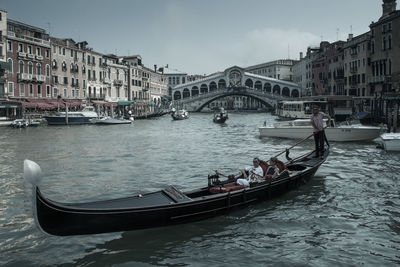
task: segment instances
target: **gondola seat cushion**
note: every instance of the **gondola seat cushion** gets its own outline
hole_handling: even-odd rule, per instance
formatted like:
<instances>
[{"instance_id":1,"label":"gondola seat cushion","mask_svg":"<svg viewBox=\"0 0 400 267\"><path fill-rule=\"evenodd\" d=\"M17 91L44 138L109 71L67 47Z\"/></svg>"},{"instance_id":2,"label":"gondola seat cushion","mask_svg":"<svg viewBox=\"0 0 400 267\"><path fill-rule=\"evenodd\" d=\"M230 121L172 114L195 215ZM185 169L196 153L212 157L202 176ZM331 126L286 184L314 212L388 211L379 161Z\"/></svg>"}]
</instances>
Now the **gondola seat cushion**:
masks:
<instances>
[{"instance_id":1,"label":"gondola seat cushion","mask_svg":"<svg viewBox=\"0 0 400 267\"><path fill-rule=\"evenodd\" d=\"M209 192L214 194L219 193L225 193L227 192L239 190L245 188L245 186L241 185L228 185L226 186L215 186L210 188L209 191Z\"/></svg>"}]
</instances>

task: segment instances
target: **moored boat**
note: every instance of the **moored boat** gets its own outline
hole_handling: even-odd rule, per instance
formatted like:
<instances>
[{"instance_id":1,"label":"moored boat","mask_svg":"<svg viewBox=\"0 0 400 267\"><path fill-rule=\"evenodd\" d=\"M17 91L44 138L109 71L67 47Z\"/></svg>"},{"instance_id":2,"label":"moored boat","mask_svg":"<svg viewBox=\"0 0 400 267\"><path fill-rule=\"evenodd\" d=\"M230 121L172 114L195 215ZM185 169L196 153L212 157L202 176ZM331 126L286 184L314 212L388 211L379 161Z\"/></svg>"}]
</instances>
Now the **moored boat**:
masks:
<instances>
[{"instance_id":1,"label":"moored boat","mask_svg":"<svg viewBox=\"0 0 400 267\"><path fill-rule=\"evenodd\" d=\"M381 135L380 136L377 140L377 141L381 146L384 150L389 151L400 151L400 133L385 133Z\"/></svg>"},{"instance_id":2,"label":"moored boat","mask_svg":"<svg viewBox=\"0 0 400 267\"><path fill-rule=\"evenodd\" d=\"M90 119L93 119L98 117L98 115L95 111L94 107L92 106L86 106L80 111L71 111L61 112L53 114L49 114L42 117L47 121L48 126L49 125L57 125L78 124L86 124L90 123Z\"/></svg>"},{"instance_id":3,"label":"moored boat","mask_svg":"<svg viewBox=\"0 0 400 267\"><path fill-rule=\"evenodd\" d=\"M370 126L366 126L359 124L353 124L349 123L341 125L335 125L333 122L333 126L325 128L325 132L326 136L329 141L369 141L378 137L386 129L382 127ZM277 137L284 138L301 139L306 137L313 133L313 130L310 119L299 119L297 120L277 122L270 126L265 126L259 127L260 137Z\"/></svg>"},{"instance_id":4,"label":"moored boat","mask_svg":"<svg viewBox=\"0 0 400 267\"><path fill-rule=\"evenodd\" d=\"M292 189L296 188L313 177L320 166L330 154L327 146L323 158L314 158L315 152L310 152L287 163L286 167L287 171L283 171L278 177L260 182L251 183L249 187L234 186L234 180L229 179L221 181L217 174L208 176L208 186L191 191L183 192L174 186L170 186L165 189L146 194L108 200L80 203L61 203L46 198L41 192L38 186L41 173L40 167L32 161L24 160L24 177L33 184L36 222L41 230L49 234L62 236L73 235L94 234L125 231L163 226L189 222L219 215L236 208L243 207L256 202L276 197Z\"/></svg>"}]
</instances>

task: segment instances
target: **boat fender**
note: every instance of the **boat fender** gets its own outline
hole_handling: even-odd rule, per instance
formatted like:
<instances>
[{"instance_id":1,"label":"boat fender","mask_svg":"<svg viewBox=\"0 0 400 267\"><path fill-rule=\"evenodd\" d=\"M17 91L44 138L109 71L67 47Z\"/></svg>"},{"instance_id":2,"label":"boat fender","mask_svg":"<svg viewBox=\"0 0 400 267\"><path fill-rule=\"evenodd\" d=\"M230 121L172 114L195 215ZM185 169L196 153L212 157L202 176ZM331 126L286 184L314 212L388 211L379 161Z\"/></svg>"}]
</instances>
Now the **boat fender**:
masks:
<instances>
[{"instance_id":1,"label":"boat fender","mask_svg":"<svg viewBox=\"0 0 400 267\"><path fill-rule=\"evenodd\" d=\"M31 160L25 159L24 162L24 179L29 182L34 186L38 186L40 184L41 180L41 169L39 165Z\"/></svg>"},{"instance_id":2,"label":"boat fender","mask_svg":"<svg viewBox=\"0 0 400 267\"><path fill-rule=\"evenodd\" d=\"M234 174L230 174L229 176L228 174L228 179L234 179L235 177L235 175Z\"/></svg>"}]
</instances>

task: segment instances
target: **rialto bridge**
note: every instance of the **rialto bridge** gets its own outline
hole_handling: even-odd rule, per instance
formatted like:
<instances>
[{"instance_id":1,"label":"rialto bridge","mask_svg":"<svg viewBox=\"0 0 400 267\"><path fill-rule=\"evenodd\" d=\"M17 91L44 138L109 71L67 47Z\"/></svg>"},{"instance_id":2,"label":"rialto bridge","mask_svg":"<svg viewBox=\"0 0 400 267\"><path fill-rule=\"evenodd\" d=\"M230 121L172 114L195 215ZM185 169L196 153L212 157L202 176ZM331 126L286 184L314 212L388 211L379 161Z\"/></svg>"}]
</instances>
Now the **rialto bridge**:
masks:
<instances>
[{"instance_id":1,"label":"rialto bridge","mask_svg":"<svg viewBox=\"0 0 400 267\"><path fill-rule=\"evenodd\" d=\"M190 111L200 111L210 103L218 99L233 95L250 97L256 99L265 105L274 108L279 100L295 98L300 97L300 89L298 85L294 83L280 80L250 73L239 67L235 66L214 75L191 82L175 86L172 90L173 104L175 107L184 108Z\"/></svg>"}]
</instances>

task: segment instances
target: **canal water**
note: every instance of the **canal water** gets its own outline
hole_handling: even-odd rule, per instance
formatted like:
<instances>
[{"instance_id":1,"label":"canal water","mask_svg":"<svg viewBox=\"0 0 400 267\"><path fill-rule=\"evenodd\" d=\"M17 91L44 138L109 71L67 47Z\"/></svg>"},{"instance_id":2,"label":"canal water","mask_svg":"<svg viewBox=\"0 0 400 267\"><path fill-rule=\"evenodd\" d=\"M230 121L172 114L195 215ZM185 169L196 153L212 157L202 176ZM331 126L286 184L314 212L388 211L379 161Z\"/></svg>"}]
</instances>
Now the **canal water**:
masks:
<instances>
[{"instance_id":1,"label":"canal water","mask_svg":"<svg viewBox=\"0 0 400 267\"><path fill-rule=\"evenodd\" d=\"M41 166L43 175L41 189L45 196L60 202L92 201L126 196L161 189L171 184L182 190L189 190L207 185L207 175L216 169L229 175L250 164L255 156L266 159L291 146L295 141L276 138L259 138L258 129L264 122L270 125L275 119L272 115L261 113L231 113L226 125L212 123L212 114L192 114L188 120L174 121L168 116L152 120L135 121L133 125L109 126L84 125L80 126L41 126L37 128L18 129L0 128L0 265L11 266L203 266L266 266L395 266L400 264L400 207L399 190L400 154L385 152L377 148L374 142L339 143L331 142L331 154L309 183L276 199L256 204L215 218L188 224L153 229L84 236L58 237L45 234L36 227L32 212L32 193L30 185L23 180L23 159L31 159ZM314 141L307 141L294 148L291 155L296 156L312 149Z\"/></svg>"}]
</instances>

